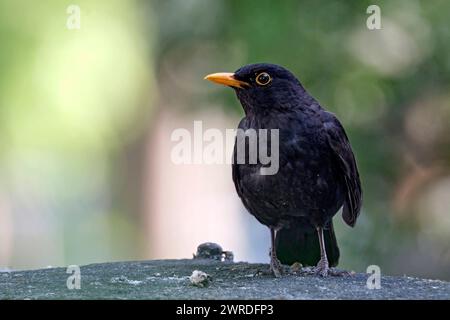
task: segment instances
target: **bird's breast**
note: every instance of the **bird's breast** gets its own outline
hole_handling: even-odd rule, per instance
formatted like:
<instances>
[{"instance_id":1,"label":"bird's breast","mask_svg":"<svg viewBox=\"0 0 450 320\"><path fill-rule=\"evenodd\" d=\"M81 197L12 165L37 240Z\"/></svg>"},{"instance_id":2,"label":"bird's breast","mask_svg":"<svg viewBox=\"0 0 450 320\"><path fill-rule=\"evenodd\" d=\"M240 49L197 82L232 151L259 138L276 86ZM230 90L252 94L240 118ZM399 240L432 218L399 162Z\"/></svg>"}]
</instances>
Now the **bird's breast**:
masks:
<instances>
[{"instance_id":1,"label":"bird's breast","mask_svg":"<svg viewBox=\"0 0 450 320\"><path fill-rule=\"evenodd\" d=\"M234 164L238 179L234 182L238 184L242 194L241 197L254 212L275 211L283 215L306 216L313 210L325 210L334 209L341 201L342 195L340 182L336 174L329 148L319 130L314 130L314 126L301 124L294 126L290 123L279 129L278 150L271 150L271 154L277 154L278 159L271 159L278 162L278 170L274 175L261 175L261 168L267 166L259 159L255 164L247 163ZM245 146L245 151L250 152L248 141ZM272 142L272 146L277 145Z\"/></svg>"}]
</instances>

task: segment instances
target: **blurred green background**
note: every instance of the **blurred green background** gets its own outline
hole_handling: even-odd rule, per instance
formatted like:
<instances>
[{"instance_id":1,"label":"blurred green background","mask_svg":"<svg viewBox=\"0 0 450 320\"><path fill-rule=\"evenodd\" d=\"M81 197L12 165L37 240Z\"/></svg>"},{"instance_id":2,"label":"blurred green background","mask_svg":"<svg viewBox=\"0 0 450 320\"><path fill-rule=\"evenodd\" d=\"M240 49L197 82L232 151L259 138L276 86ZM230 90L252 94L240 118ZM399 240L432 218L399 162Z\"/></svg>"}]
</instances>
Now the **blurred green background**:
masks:
<instances>
[{"instance_id":1,"label":"blurred green background","mask_svg":"<svg viewBox=\"0 0 450 320\"><path fill-rule=\"evenodd\" d=\"M281 64L295 73L309 91L324 106L337 114L346 128L358 161L365 195L363 211L354 231L345 226L338 214L335 219L342 254L341 267L364 272L369 264L380 265L382 273L450 279L450 2L442 0L424 1L272 1L182 0L150 1L88 0L62 1L0 0L0 269L19 269L117 260L190 257L200 241L216 241L235 253L238 260L268 261L269 233L242 208L233 188L229 165L174 165L170 163L171 131L182 126L192 131L193 120L203 120L206 125L223 130L236 127L243 112L232 91L203 82L203 76L211 72L232 71L247 63L266 62ZM372 3L381 7L381 30L368 30L366 9ZM78 5L81 10L81 29L67 29L68 5Z\"/></svg>"}]
</instances>

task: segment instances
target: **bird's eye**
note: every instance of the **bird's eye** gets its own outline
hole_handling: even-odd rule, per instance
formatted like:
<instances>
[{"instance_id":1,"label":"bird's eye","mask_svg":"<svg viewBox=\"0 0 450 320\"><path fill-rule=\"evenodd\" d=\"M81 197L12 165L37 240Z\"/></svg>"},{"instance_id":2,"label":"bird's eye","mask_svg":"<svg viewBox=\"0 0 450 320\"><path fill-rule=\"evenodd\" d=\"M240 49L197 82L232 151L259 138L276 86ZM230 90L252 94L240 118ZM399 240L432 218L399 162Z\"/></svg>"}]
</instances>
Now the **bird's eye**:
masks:
<instances>
[{"instance_id":1,"label":"bird's eye","mask_svg":"<svg viewBox=\"0 0 450 320\"><path fill-rule=\"evenodd\" d=\"M263 73L258 74L256 78L256 83L262 86L268 85L271 81L272 80L271 76L267 73L265 72L261 72Z\"/></svg>"}]
</instances>

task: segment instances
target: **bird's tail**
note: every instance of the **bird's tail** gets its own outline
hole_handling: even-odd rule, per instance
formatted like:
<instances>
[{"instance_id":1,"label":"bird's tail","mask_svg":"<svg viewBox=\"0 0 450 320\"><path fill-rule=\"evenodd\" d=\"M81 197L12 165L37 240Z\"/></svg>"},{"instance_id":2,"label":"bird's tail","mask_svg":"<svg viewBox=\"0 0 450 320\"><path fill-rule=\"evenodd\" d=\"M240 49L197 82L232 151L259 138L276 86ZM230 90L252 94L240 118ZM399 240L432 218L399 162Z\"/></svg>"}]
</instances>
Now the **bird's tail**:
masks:
<instances>
[{"instance_id":1,"label":"bird's tail","mask_svg":"<svg viewBox=\"0 0 450 320\"><path fill-rule=\"evenodd\" d=\"M305 266L314 266L320 261L320 248L318 236L316 229L305 219L300 219L288 228L282 229L277 232L275 247L276 247L277 256L281 263L289 265L298 262ZM324 230L324 238L328 261L330 266L337 266L338 264L340 253L334 231L332 221L329 224Z\"/></svg>"}]
</instances>

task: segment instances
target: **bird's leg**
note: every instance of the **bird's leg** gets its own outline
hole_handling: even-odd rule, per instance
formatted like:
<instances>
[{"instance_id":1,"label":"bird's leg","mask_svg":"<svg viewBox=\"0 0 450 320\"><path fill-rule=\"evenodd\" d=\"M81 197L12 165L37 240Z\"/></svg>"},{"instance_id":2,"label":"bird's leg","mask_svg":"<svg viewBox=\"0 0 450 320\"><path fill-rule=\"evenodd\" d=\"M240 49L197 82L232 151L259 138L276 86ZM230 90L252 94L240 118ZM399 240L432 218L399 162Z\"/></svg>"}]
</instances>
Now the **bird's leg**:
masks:
<instances>
[{"instance_id":1,"label":"bird's leg","mask_svg":"<svg viewBox=\"0 0 450 320\"><path fill-rule=\"evenodd\" d=\"M323 232L323 227L317 227L318 237L319 237L320 251L320 259L314 271L317 274L324 277L328 275L330 270L325 247L325 244Z\"/></svg>"},{"instance_id":2,"label":"bird's leg","mask_svg":"<svg viewBox=\"0 0 450 320\"><path fill-rule=\"evenodd\" d=\"M280 262L277 257L275 245L276 229L272 228L270 228L271 235L271 239L270 260L270 268L273 273L275 277L281 277L282 271L282 266Z\"/></svg>"}]
</instances>

